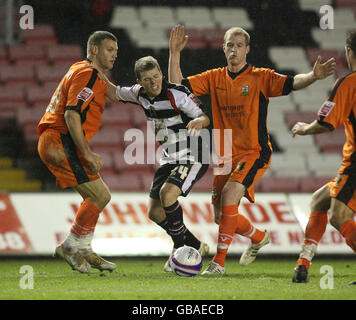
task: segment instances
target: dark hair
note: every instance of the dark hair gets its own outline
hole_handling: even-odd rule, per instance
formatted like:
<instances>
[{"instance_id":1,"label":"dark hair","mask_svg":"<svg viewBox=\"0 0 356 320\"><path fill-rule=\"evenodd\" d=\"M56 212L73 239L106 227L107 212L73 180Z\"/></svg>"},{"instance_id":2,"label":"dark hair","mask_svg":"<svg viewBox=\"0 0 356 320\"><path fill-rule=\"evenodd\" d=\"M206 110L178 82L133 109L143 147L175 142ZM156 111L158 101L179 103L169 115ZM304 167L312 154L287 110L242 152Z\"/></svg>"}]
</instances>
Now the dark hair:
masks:
<instances>
[{"instance_id":1,"label":"dark hair","mask_svg":"<svg viewBox=\"0 0 356 320\"><path fill-rule=\"evenodd\" d=\"M106 39L112 40L116 42L118 41L115 35L107 31L94 31L89 37L87 43L87 55L91 54L91 47L95 45L98 46L100 46L101 42Z\"/></svg>"},{"instance_id":2,"label":"dark hair","mask_svg":"<svg viewBox=\"0 0 356 320\"><path fill-rule=\"evenodd\" d=\"M346 38L346 46L352 49L355 54L356 54L356 30L351 30L353 31L349 31Z\"/></svg>"},{"instance_id":3,"label":"dark hair","mask_svg":"<svg viewBox=\"0 0 356 320\"><path fill-rule=\"evenodd\" d=\"M157 67L160 72L161 70L159 64L157 60L151 56L145 56L147 57L143 57L137 60L135 63L134 71L137 79L141 79L141 72L151 70Z\"/></svg>"}]
</instances>

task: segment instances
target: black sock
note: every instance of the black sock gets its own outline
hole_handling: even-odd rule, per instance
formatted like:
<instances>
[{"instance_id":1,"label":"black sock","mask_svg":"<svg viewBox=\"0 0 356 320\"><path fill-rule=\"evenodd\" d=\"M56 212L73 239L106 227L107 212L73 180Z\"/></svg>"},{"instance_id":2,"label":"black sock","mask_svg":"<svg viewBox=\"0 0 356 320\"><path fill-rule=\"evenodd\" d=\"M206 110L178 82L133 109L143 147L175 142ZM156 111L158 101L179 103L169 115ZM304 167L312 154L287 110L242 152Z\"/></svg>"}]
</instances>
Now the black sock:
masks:
<instances>
[{"instance_id":1,"label":"black sock","mask_svg":"<svg viewBox=\"0 0 356 320\"><path fill-rule=\"evenodd\" d=\"M186 230L184 234L184 244L188 246L190 246L198 250L199 250L201 242L186 228Z\"/></svg>"},{"instance_id":2,"label":"black sock","mask_svg":"<svg viewBox=\"0 0 356 320\"><path fill-rule=\"evenodd\" d=\"M169 228L168 230L168 225L169 223L167 218L165 218L162 222L158 223L157 224L166 231L168 232Z\"/></svg>"},{"instance_id":3,"label":"black sock","mask_svg":"<svg viewBox=\"0 0 356 320\"><path fill-rule=\"evenodd\" d=\"M183 212L181 207L178 201L176 201L173 205L164 208L167 217L168 223L168 234L171 236L174 243L174 248L178 248L184 246L184 235L186 228L183 222Z\"/></svg>"}]
</instances>

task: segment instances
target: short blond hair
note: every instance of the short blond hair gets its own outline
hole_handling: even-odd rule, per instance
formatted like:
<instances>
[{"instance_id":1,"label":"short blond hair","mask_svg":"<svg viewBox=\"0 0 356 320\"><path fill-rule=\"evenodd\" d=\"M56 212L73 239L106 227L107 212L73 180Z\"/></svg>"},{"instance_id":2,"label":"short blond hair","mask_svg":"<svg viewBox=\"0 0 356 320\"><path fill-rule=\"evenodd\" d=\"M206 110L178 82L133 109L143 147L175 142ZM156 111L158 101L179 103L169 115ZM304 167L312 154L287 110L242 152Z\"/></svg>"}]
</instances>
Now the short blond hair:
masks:
<instances>
[{"instance_id":1,"label":"short blond hair","mask_svg":"<svg viewBox=\"0 0 356 320\"><path fill-rule=\"evenodd\" d=\"M135 62L134 71L137 79L141 79L141 72L151 70L157 67L158 70L161 71L158 61L153 57L151 56L146 56L139 59Z\"/></svg>"},{"instance_id":2,"label":"short blond hair","mask_svg":"<svg viewBox=\"0 0 356 320\"><path fill-rule=\"evenodd\" d=\"M250 44L250 36L248 32L242 28L240 27L233 27L229 29L225 32L224 39L224 45L226 42L227 37L231 34L232 35L243 35L245 38L246 42L246 46Z\"/></svg>"}]
</instances>

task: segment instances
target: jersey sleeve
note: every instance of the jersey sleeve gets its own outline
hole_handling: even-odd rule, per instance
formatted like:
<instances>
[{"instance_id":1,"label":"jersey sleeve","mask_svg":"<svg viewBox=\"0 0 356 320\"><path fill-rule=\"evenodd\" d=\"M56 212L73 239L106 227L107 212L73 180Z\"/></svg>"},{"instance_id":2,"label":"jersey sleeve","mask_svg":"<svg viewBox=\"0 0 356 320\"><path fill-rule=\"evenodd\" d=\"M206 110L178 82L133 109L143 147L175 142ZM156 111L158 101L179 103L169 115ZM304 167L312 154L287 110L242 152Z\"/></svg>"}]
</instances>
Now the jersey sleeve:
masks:
<instances>
[{"instance_id":1,"label":"jersey sleeve","mask_svg":"<svg viewBox=\"0 0 356 320\"><path fill-rule=\"evenodd\" d=\"M293 89L293 81L294 77L289 76L277 73L275 70L269 69L265 69L264 72L264 83L267 97L276 97L284 95L288 95Z\"/></svg>"},{"instance_id":2,"label":"jersey sleeve","mask_svg":"<svg viewBox=\"0 0 356 320\"><path fill-rule=\"evenodd\" d=\"M117 86L116 91L116 95L118 99L124 102L128 102L139 103L138 97L139 95L140 89L141 91L142 86L141 86L137 84L138 85L136 85L129 87L125 87Z\"/></svg>"},{"instance_id":3,"label":"jersey sleeve","mask_svg":"<svg viewBox=\"0 0 356 320\"><path fill-rule=\"evenodd\" d=\"M200 116L203 112L201 101L192 93L187 89L185 89L185 93L176 96L176 104L179 110L180 110L185 113L188 117L193 119Z\"/></svg>"},{"instance_id":4,"label":"jersey sleeve","mask_svg":"<svg viewBox=\"0 0 356 320\"><path fill-rule=\"evenodd\" d=\"M321 107L318 112L318 123L333 130L341 125L349 117L353 104L354 99L353 94L354 89L350 79L344 77L336 81L336 82L328 98Z\"/></svg>"},{"instance_id":5,"label":"jersey sleeve","mask_svg":"<svg viewBox=\"0 0 356 320\"><path fill-rule=\"evenodd\" d=\"M96 69L87 69L77 74L73 75L73 79L72 79L68 89L67 100L65 110L73 110L79 113L81 113L93 99L95 95L94 86L98 78Z\"/></svg>"},{"instance_id":6,"label":"jersey sleeve","mask_svg":"<svg viewBox=\"0 0 356 320\"><path fill-rule=\"evenodd\" d=\"M188 78L189 84L193 92L196 96L207 95L205 94L210 94L210 87L209 85L210 73L211 72L207 71L193 76L189 76Z\"/></svg>"}]
</instances>

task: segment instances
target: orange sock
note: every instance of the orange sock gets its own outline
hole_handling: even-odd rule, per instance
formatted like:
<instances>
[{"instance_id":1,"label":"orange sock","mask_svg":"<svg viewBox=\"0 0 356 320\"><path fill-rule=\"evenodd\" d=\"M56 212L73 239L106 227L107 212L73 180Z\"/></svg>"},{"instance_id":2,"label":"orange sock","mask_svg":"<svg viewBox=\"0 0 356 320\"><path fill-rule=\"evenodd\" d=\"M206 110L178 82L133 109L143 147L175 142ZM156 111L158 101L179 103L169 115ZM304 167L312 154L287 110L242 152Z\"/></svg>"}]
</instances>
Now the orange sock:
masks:
<instances>
[{"instance_id":1,"label":"orange sock","mask_svg":"<svg viewBox=\"0 0 356 320\"><path fill-rule=\"evenodd\" d=\"M315 211L310 214L309 220L305 231L304 244L313 244L318 245L321 239L325 232L326 228L328 222L327 213L322 211Z\"/></svg>"},{"instance_id":2,"label":"orange sock","mask_svg":"<svg viewBox=\"0 0 356 320\"><path fill-rule=\"evenodd\" d=\"M223 267L225 262L226 256L229 246L232 242L235 231L237 225L238 209L238 205L230 205L222 207L222 214L220 219L219 228L219 235L217 248L217 252L213 260L218 263Z\"/></svg>"},{"instance_id":3,"label":"orange sock","mask_svg":"<svg viewBox=\"0 0 356 320\"><path fill-rule=\"evenodd\" d=\"M346 243L350 246L355 253L356 253L356 222L353 220L348 220L342 225L340 229L340 233L342 234L345 239Z\"/></svg>"},{"instance_id":4,"label":"orange sock","mask_svg":"<svg viewBox=\"0 0 356 320\"><path fill-rule=\"evenodd\" d=\"M327 213L323 211L315 211L310 214L307 226L305 232L304 240L304 244L311 244L318 245L321 239L325 232L326 228L328 222ZM305 258L299 258L297 262L296 267L300 265L304 265L308 271L310 267L311 261Z\"/></svg>"},{"instance_id":5,"label":"orange sock","mask_svg":"<svg viewBox=\"0 0 356 320\"><path fill-rule=\"evenodd\" d=\"M95 205L91 203L89 199L85 199L82 203L76 214L76 216L71 228L70 232L77 236L84 236L90 234L94 232L97 221L102 210Z\"/></svg>"},{"instance_id":6,"label":"orange sock","mask_svg":"<svg viewBox=\"0 0 356 320\"><path fill-rule=\"evenodd\" d=\"M262 241L266 233L253 226L249 220L244 216L241 214L239 214L237 220L237 228L235 229L235 233L242 235L251 239L252 243L258 243Z\"/></svg>"}]
</instances>

